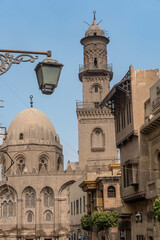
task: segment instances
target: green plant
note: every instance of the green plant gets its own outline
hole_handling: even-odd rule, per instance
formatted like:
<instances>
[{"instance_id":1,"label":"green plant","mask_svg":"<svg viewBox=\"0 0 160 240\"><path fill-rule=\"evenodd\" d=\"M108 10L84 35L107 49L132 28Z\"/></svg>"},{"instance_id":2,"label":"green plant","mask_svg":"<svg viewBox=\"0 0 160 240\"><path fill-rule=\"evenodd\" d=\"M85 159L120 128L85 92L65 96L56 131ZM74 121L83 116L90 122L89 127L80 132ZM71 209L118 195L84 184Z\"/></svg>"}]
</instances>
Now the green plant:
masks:
<instances>
[{"instance_id":1,"label":"green plant","mask_svg":"<svg viewBox=\"0 0 160 240\"><path fill-rule=\"evenodd\" d=\"M119 215L117 211L105 211L101 212L97 211L95 211L91 214L93 215L85 215L81 217L81 224L83 229L87 231L95 231L96 235L96 239L98 239L98 232L105 229L106 239L110 239L109 236L109 231L108 231L110 227L113 227L118 225L118 219Z\"/></svg>"},{"instance_id":2,"label":"green plant","mask_svg":"<svg viewBox=\"0 0 160 240\"><path fill-rule=\"evenodd\" d=\"M107 229L107 231L110 227L117 226L118 222L118 217L119 215L117 211L104 211L102 212L94 211L92 215L92 218L94 226L96 226L98 231L104 230Z\"/></svg>"},{"instance_id":3,"label":"green plant","mask_svg":"<svg viewBox=\"0 0 160 240\"><path fill-rule=\"evenodd\" d=\"M154 215L159 222L160 222L160 197L159 197L155 199L153 203L153 209Z\"/></svg>"},{"instance_id":4,"label":"green plant","mask_svg":"<svg viewBox=\"0 0 160 240\"><path fill-rule=\"evenodd\" d=\"M92 231L93 225L93 223L91 215L89 215L85 214L85 215L81 217L80 221L81 221L82 228L87 231Z\"/></svg>"}]
</instances>

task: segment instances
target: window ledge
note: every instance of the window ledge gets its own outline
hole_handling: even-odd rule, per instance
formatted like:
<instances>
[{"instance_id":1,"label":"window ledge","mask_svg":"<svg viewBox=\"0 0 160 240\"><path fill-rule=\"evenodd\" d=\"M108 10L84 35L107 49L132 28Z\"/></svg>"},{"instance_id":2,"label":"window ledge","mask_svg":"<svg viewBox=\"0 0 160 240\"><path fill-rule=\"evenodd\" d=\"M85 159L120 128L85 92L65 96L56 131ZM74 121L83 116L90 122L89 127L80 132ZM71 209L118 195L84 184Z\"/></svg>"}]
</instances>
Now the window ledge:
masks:
<instances>
[{"instance_id":1,"label":"window ledge","mask_svg":"<svg viewBox=\"0 0 160 240\"><path fill-rule=\"evenodd\" d=\"M97 148L95 147L90 149L92 150L90 151L95 152L100 152L105 151L105 148L103 147Z\"/></svg>"}]
</instances>

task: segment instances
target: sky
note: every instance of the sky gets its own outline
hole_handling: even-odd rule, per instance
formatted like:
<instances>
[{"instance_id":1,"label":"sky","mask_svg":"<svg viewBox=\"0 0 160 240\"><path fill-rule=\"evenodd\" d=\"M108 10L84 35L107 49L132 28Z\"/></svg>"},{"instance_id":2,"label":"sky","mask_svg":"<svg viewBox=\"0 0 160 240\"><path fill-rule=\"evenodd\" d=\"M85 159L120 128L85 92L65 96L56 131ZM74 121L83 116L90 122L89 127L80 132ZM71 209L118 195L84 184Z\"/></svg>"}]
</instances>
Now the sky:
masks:
<instances>
[{"instance_id":1,"label":"sky","mask_svg":"<svg viewBox=\"0 0 160 240\"><path fill-rule=\"evenodd\" d=\"M160 0L57 0L0 0L0 49L28 50L29 51L44 51L51 50L53 58L64 64L58 86L53 94L49 96L42 94L38 87L37 81L34 69L37 64L46 57L40 56L36 62L32 63L23 63L12 65L9 71L0 76L0 99L4 101L4 108L0 108L0 120L1 126L9 127L11 122L17 114L31 106L30 105L29 95L33 95L33 106L46 114L52 122L56 130L60 137L60 141L63 146L65 164L68 160L73 161L78 161L78 123L76 113L76 100L82 101L82 84L78 79L79 64L83 64L83 49L79 39L83 38L89 26L84 21L91 25L93 18L93 11L96 10L96 19L100 24L101 28L106 30L111 42L108 45L108 63L113 63L113 79L111 83L111 87L122 79L131 64L137 69L146 69L159 68L160 60L160 19L159 15L160 7Z\"/></svg>"}]
</instances>

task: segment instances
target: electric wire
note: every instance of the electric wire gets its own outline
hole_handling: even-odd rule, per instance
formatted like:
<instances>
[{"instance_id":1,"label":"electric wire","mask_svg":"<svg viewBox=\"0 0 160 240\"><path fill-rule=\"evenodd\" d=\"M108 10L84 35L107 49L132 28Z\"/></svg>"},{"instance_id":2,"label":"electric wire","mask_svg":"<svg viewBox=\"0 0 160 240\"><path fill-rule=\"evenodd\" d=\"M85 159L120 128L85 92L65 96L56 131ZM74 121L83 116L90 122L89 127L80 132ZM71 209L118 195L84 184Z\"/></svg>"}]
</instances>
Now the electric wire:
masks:
<instances>
[{"instance_id":1,"label":"electric wire","mask_svg":"<svg viewBox=\"0 0 160 240\"><path fill-rule=\"evenodd\" d=\"M3 82L9 89L17 98L21 103L22 101L22 103L25 107L29 108L29 107L20 97L6 82L2 79ZM64 144L69 147L73 152L77 154L77 156L75 156L77 159L78 155L78 154L76 150L69 144L63 139L61 137L59 138L63 141L62 142L66 143ZM38 119L45 125L50 129L50 127L43 121L41 120L43 119L39 119L38 115L34 112L33 111L31 112L37 116L37 120ZM32 109L31 107L30 109Z\"/></svg>"}]
</instances>

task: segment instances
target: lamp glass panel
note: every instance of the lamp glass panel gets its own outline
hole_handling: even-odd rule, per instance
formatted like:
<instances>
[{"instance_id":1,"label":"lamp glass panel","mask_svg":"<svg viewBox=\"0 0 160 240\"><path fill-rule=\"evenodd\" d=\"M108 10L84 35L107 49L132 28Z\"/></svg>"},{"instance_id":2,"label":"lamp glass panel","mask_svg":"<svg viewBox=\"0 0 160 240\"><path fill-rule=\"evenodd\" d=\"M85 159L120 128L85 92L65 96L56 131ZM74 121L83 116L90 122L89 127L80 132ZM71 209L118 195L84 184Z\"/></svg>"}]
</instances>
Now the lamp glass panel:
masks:
<instances>
[{"instance_id":1,"label":"lamp glass panel","mask_svg":"<svg viewBox=\"0 0 160 240\"><path fill-rule=\"evenodd\" d=\"M37 72L36 71L37 77L37 79L40 89L43 83L43 77L42 72L42 68L39 68Z\"/></svg>"},{"instance_id":2,"label":"lamp glass panel","mask_svg":"<svg viewBox=\"0 0 160 240\"><path fill-rule=\"evenodd\" d=\"M61 70L59 66L42 66L43 78L43 84L48 84L55 85L57 86L59 78L60 73L60 69Z\"/></svg>"}]
</instances>

